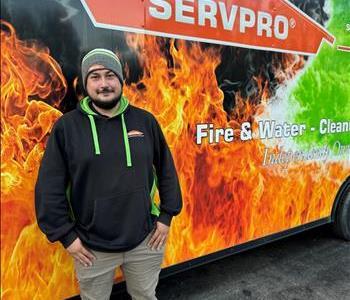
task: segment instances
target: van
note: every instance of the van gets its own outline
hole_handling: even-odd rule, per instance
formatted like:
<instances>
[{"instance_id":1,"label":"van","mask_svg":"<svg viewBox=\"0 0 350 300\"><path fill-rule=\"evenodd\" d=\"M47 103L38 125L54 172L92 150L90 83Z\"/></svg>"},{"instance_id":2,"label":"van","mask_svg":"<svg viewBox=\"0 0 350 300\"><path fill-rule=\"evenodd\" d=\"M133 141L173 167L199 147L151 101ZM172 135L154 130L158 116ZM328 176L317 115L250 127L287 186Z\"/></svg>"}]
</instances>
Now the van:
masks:
<instances>
[{"instance_id":1,"label":"van","mask_svg":"<svg viewBox=\"0 0 350 300\"><path fill-rule=\"evenodd\" d=\"M160 123L174 158L182 191L184 204L182 212L173 219L167 244L161 277L273 241L327 223L332 223L337 235L345 240L350 241L350 6L348 0L265 0L261 1L181 0L120 1L98 0L63 1L55 0L3 0L1 4L1 247L2 299L65 299L79 294L71 258L59 243L49 243L37 226L34 211L34 186L47 139L56 120L63 114L73 109L84 94L81 83L79 65L84 54L95 47L108 48L119 54L123 61L125 76L124 93L131 103L152 112ZM118 271L116 283L123 279Z\"/></svg>"}]
</instances>

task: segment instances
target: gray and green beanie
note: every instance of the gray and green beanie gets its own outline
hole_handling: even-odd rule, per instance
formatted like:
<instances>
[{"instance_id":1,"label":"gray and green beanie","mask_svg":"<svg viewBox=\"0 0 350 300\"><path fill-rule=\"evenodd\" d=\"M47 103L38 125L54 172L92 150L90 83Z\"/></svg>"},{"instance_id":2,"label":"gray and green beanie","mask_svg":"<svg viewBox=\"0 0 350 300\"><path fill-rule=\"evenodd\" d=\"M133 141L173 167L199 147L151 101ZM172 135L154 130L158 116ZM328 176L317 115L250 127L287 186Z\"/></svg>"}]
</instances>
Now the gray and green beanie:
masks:
<instances>
[{"instance_id":1,"label":"gray and green beanie","mask_svg":"<svg viewBox=\"0 0 350 300\"><path fill-rule=\"evenodd\" d=\"M101 48L96 48L87 53L82 60L81 67L82 77L84 89L86 89L86 81L89 74L88 70L92 65L97 64L101 65L115 73L123 86L123 73L121 64L120 60L116 54L109 50Z\"/></svg>"}]
</instances>

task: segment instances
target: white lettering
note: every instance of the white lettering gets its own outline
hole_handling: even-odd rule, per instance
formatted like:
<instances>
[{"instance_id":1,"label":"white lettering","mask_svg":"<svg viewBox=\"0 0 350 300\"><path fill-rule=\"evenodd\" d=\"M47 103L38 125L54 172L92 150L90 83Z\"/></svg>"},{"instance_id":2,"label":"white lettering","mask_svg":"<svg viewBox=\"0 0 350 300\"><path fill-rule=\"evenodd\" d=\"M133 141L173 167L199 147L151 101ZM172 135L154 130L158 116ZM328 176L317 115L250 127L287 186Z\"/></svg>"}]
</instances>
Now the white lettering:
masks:
<instances>
[{"instance_id":1,"label":"white lettering","mask_svg":"<svg viewBox=\"0 0 350 300\"><path fill-rule=\"evenodd\" d=\"M241 7L240 10L240 31L241 33L245 33L245 29L248 28L253 28L255 25L255 12L252 10L247 8ZM248 19L247 20L247 15L250 18Z\"/></svg>"},{"instance_id":2,"label":"white lettering","mask_svg":"<svg viewBox=\"0 0 350 300\"><path fill-rule=\"evenodd\" d=\"M151 16L157 19L165 20L169 20L171 18L172 12L171 6L167 1L161 0L150 0L151 3L157 6L160 6L163 10L164 11L160 11L155 7L150 6L149 8L149 12Z\"/></svg>"},{"instance_id":3,"label":"white lettering","mask_svg":"<svg viewBox=\"0 0 350 300\"><path fill-rule=\"evenodd\" d=\"M178 0L174 1L166 0L150 0L149 15L154 18L162 20L169 20L173 18L176 22L186 24L204 26L208 26L212 28L217 28L221 24L223 29L229 31L238 31L244 34L250 28L255 30L258 37L276 38L280 40L284 40L288 38L289 30L289 21L287 17L280 15L273 17L270 13L262 11L255 11L246 7L240 7L233 4L227 4L232 1L197 0ZM174 7L174 11L172 11L172 4Z\"/></svg>"},{"instance_id":4,"label":"white lettering","mask_svg":"<svg viewBox=\"0 0 350 300\"><path fill-rule=\"evenodd\" d=\"M225 130L225 134L224 138L226 142L232 142L234 139L234 130L232 128L228 128Z\"/></svg>"},{"instance_id":5,"label":"white lettering","mask_svg":"<svg viewBox=\"0 0 350 300\"><path fill-rule=\"evenodd\" d=\"M214 126L213 124L209 124L209 142L210 144L213 143L214 137L214 131L213 133Z\"/></svg>"},{"instance_id":6,"label":"white lettering","mask_svg":"<svg viewBox=\"0 0 350 300\"><path fill-rule=\"evenodd\" d=\"M278 14L275 18L274 25L274 34L277 39L284 40L288 37L289 25L288 19L286 17L279 15ZM281 24L283 28L282 31L280 30Z\"/></svg>"},{"instance_id":7,"label":"white lettering","mask_svg":"<svg viewBox=\"0 0 350 300\"><path fill-rule=\"evenodd\" d=\"M232 5L229 17L227 14L226 5L226 4L222 2L219 2L219 7L220 13L222 17L223 28L226 30L232 30L234 26L237 14L238 8L236 5Z\"/></svg>"},{"instance_id":8,"label":"white lettering","mask_svg":"<svg viewBox=\"0 0 350 300\"><path fill-rule=\"evenodd\" d=\"M208 125L206 124L197 124L196 129L197 127L196 134L196 142L197 144L201 144L202 143L202 139L207 137L208 135L207 131Z\"/></svg>"},{"instance_id":9,"label":"white lettering","mask_svg":"<svg viewBox=\"0 0 350 300\"><path fill-rule=\"evenodd\" d=\"M193 15L194 11L194 7L192 6L186 5L182 2L186 2L185 1L194 3L194 0L184 0L180 1L177 1L178 5L177 4L176 9L175 20L178 22L190 24L194 24L195 22L195 21L194 17L185 16L184 13L185 12L192 13Z\"/></svg>"},{"instance_id":10,"label":"white lettering","mask_svg":"<svg viewBox=\"0 0 350 300\"><path fill-rule=\"evenodd\" d=\"M259 36L263 36L263 31L267 32L266 33L266 37L272 37L272 28L271 30L272 22L272 17L270 14L263 12L258 12L257 31L257 35Z\"/></svg>"},{"instance_id":11,"label":"white lettering","mask_svg":"<svg viewBox=\"0 0 350 300\"><path fill-rule=\"evenodd\" d=\"M320 134L330 134L339 133L350 132L350 121L338 122L333 122L332 120L328 119L321 119L320 122L319 130Z\"/></svg>"},{"instance_id":12,"label":"white lettering","mask_svg":"<svg viewBox=\"0 0 350 300\"><path fill-rule=\"evenodd\" d=\"M214 128L214 124L197 124L196 127L196 144L199 144L198 145L202 144L203 140L207 139L209 144L217 144L221 142L222 140L225 142L229 143L234 141L234 129L232 128Z\"/></svg>"},{"instance_id":13,"label":"white lettering","mask_svg":"<svg viewBox=\"0 0 350 300\"><path fill-rule=\"evenodd\" d=\"M273 120L269 120L265 121L260 121L258 122L259 128L259 135L261 139L282 138L294 137L303 135L306 130L306 125L304 124L290 124L285 122L282 124L275 123L277 122Z\"/></svg>"},{"instance_id":14,"label":"white lettering","mask_svg":"<svg viewBox=\"0 0 350 300\"><path fill-rule=\"evenodd\" d=\"M324 135L323 134L327 133L327 120L325 119L321 119L320 122L320 126L319 128L320 134Z\"/></svg>"},{"instance_id":15,"label":"white lettering","mask_svg":"<svg viewBox=\"0 0 350 300\"><path fill-rule=\"evenodd\" d=\"M198 15L199 21L198 19L198 24L202 26L205 26L205 21L207 18L210 22L210 26L214 28L217 28L217 21L215 16L217 12L217 7L215 2L211 0L199 0L198 3ZM209 8L208 12L207 8Z\"/></svg>"}]
</instances>

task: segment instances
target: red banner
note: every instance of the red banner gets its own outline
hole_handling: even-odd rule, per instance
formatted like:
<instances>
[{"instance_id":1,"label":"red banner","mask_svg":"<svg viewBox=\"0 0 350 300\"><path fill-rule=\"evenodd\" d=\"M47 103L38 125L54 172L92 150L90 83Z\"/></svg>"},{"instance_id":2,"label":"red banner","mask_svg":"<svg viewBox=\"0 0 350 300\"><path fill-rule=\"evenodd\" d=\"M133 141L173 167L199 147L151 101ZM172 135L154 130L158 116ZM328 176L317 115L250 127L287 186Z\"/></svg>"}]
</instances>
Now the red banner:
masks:
<instances>
[{"instance_id":1,"label":"red banner","mask_svg":"<svg viewBox=\"0 0 350 300\"><path fill-rule=\"evenodd\" d=\"M251 48L310 55L316 54L323 40L333 45L335 38L320 25L288 1L284 0L264 0L260 1L242 0L228 0L224 1L216 0L148 0L144 1L135 0L124 1L120 0L81 0L95 26L100 27L147 34L228 45Z\"/></svg>"}]
</instances>

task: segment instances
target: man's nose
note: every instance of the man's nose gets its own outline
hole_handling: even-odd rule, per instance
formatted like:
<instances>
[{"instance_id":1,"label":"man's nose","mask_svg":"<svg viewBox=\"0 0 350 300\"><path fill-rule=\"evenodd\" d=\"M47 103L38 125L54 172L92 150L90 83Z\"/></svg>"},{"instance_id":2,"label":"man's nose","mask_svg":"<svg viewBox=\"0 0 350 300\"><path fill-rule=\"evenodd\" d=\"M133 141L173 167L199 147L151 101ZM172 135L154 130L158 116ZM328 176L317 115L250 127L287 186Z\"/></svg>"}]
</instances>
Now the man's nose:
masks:
<instances>
[{"instance_id":1,"label":"man's nose","mask_svg":"<svg viewBox=\"0 0 350 300\"><path fill-rule=\"evenodd\" d=\"M101 86L103 87L107 86L107 82L105 78L103 76L101 79Z\"/></svg>"},{"instance_id":2,"label":"man's nose","mask_svg":"<svg viewBox=\"0 0 350 300\"><path fill-rule=\"evenodd\" d=\"M100 79L100 87L104 87L108 86L107 79L106 78L102 76Z\"/></svg>"}]
</instances>

